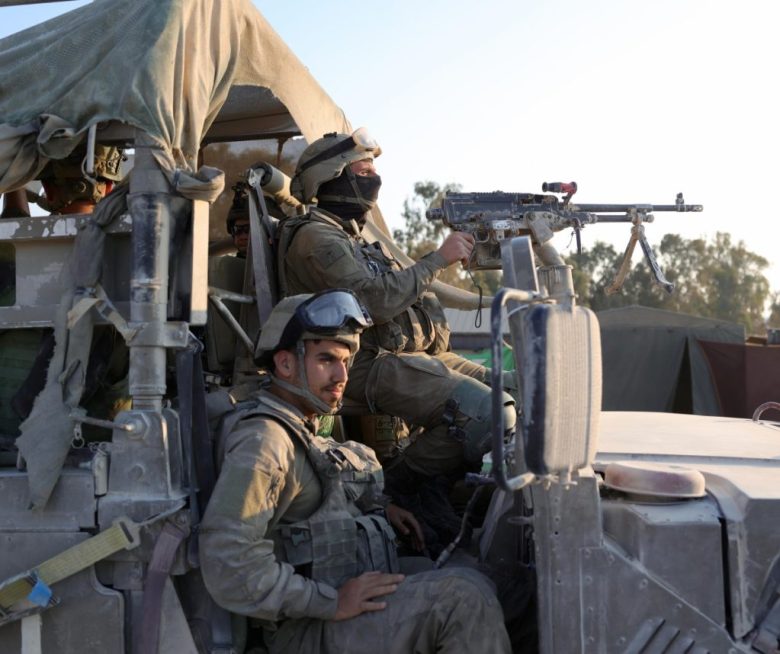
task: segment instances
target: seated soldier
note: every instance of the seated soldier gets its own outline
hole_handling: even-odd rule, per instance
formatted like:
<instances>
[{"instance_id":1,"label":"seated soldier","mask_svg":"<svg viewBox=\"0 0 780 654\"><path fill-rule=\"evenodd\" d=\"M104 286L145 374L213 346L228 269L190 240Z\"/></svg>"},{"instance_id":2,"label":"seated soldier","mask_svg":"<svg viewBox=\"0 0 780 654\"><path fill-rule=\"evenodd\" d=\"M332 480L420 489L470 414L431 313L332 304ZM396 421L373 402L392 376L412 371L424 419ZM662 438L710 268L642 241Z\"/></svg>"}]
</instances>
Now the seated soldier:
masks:
<instances>
[{"instance_id":1,"label":"seated soldier","mask_svg":"<svg viewBox=\"0 0 780 654\"><path fill-rule=\"evenodd\" d=\"M317 413L334 413L341 404L350 364L358 349L359 333L372 322L350 291L332 290L317 294L288 297L275 307L261 333L256 352L257 362L270 370L270 386L225 419L219 447L224 458L218 481L201 524L200 547L204 580L215 601L228 610L261 620L265 643L270 652L394 653L423 652L509 652L509 642L500 606L489 584L478 572L462 569L431 570L407 576L400 574L393 533L384 516L400 531L420 537L416 522L409 513L386 503L381 493L382 472L371 449L354 442L340 443L316 437Z\"/></svg>"},{"instance_id":2,"label":"seated soldier","mask_svg":"<svg viewBox=\"0 0 780 654\"><path fill-rule=\"evenodd\" d=\"M404 451L399 461L387 467L388 493L400 504L422 515L446 545L456 534L460 523L445 499L450 484L467 470L479 470L491 439L491 393L487 369L451 352L448 327L443 309L430 288L441 270L469 257L474 245L472 236L458 231L449 235L435 252L431 252L406 269L379 242L369 243L363 236L363 228L378 197L381 182L373 161L382 151L362 128L351 135L330 133L310 144L300 156L290 190L309 210L308 214L282 221L278 237L278 268L283 292L294 294L342 287L352 289L368 310L375 324L361 335L361 348L356 358L344 395L367 412L398 416L411 426L425 429ZM512 431L516 421L513 398L504 393L505 426ZM427 512L426 506L434 504L436 509Z\"/></svg>"},{"instance_id":3,"label":"seated soldier","mask_svg":"<svg viewBox=\"0 0 780 654\"><path fill-rule=\"evenodd\" d=\"M119 148L97 144L95 148L94 174L87 178L81 168L85 157L85 147L81 144L68 156L62 159L50 161L39 176L45 195L35 200L41 207L53 214L91 214L98 201L110 193L115 183L121 180L120 166L124 156ZM30 217L27 189L21 188L5 193L3 197L3 207L0 218L11 218Z\"/></svg>"},{"instance_id":4,"label":"seated soldier","mask_svg":"<svg viewBox=\"0 0 780 654\"><path fill-rule=\"evenodd\" d=\"M246 258L249 245L250 233L249 211L248 198L246 192L247 185L243 182L239 182L231 187L234 193L232 203L227 215L226 224L227 230L231 237L236 248L236 256L242 259Z\"/></svg>"},{"instance_id":5,"label":"seated soldier","mask_svg":"<svg viewBox=\"0 0 780 654\"><path fill-rule=\"evenodd\" d=\"M227 214L226 223L227 230L231 237L239 258L246 258L250 239L250 220L249 199L247 193L249 187L247 183L241 180L231 187L234 193L231 206ZM264 199L269 215L274 218L279 219L285 218L284 212L274 198L268 195L264 195Z\"/></svg>"}]
</instances>

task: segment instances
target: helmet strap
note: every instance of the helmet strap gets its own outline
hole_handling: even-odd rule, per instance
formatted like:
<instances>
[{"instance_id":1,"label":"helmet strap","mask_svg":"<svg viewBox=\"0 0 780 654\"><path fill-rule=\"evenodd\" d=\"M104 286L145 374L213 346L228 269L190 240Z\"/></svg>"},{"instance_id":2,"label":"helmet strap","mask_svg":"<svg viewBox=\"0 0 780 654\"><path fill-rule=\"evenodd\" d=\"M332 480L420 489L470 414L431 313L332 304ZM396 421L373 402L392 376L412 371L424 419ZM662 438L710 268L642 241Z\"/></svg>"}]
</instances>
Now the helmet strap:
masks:
<instances>
[{"instance_id":1,"label":"helmet strap","mask_svg":"<svg viewBox=\"0 0 780 654\"><path fill-rule=\"evenodd\" d=\"M341 407L341 402L334 408L317 397L310 389L305 368L305 345L303 340L298 340L296 344L296 350L299 373L300 384L292 384L281 379L274 374L271 375L273 382L281 388L301 398L315 410L319 415L327 415L336 413Z\"/></svg>"}]
</instances>

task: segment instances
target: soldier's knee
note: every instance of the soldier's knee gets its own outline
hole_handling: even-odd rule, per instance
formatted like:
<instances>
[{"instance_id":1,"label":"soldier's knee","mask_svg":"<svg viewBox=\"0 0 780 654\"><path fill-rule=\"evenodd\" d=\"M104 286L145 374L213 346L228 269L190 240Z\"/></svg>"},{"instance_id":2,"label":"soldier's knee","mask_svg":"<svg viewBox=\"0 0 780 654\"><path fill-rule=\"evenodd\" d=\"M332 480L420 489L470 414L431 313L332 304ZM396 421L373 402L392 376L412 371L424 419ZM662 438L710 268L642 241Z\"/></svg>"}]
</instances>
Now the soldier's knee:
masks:
<instances>
[{"instance_id":1,"label":"soldier's knee","mask_svg":"<svg viewBox=\"0 0 780 654\"><path fill-rule=\"evenodd\" d=\"M452 435L462 441L464 450L464 458L467 464L478 465L483 455L490 450L492 433L492 401L490 388L475 380L469 378L463 380L454 390L448 404L448 409L445 413L445 421L449 422ZM514 431L516 423L515 401L508 393L502 392L502 406L505 431Z\"/></svg>"}]
</instances>

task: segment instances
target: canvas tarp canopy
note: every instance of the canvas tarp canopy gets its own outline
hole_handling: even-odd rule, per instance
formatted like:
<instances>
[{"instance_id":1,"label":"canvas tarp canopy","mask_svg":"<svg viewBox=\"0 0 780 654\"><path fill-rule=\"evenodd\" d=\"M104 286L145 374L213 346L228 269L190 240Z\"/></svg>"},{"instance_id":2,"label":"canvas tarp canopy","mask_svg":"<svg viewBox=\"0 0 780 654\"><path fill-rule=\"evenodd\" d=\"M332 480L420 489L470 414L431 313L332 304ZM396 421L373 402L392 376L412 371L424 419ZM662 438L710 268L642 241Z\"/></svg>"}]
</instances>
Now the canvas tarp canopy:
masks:
<instances>
[{"instance_id":1,"label":"canvas tarp canopy","mask_svg":"<svg viewBox=\"0 0 780 654\"><path fill-rule=\"evenodd\" d=\"M741 344L745 342L745 329L739 324L638 306L601 311L597 314L601 330L603 373L603 406L605 410L671 411L704 415L722 415L711 373L699 341L706 341Z\"/></svg>"},{"instance_id":2,"label":"canvas tarp canopy","mask_svg":"<svg viewBox=\"0 0 780 654\"><path fill-rule=\"evenodd\" d=\"M163 150L169 169L194 170L199 147L210 129L223 134L242 129L249 134L302 134L310 141L328 131L349 131L347 119L248 0L99 0L0 41L0 191L16 188L35 178L50 157L61 158L71 151L91 124L118 123L147 132Z\"/></svg>"}]
</instances>

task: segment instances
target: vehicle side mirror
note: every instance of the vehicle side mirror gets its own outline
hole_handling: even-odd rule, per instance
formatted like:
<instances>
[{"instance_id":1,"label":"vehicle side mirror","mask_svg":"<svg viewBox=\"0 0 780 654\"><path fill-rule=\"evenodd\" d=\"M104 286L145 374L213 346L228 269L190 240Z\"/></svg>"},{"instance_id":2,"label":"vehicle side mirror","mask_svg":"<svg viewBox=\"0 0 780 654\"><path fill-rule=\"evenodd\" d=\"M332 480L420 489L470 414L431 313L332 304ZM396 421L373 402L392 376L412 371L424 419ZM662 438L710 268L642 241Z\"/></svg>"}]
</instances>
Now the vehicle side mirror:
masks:
<instances>
[{"instance_id":1,"label":"vehicle side mirror","mask_svg":"<svg viewBox=\"0 0 780 654\"><path fill-rule=\"evenodd\" d=\"M515 344L515 361L522 378L522 409L521 422L524 456L528 470L538 475L555 475L568 473L591 464L596 453L602 389L600 333L597 318L591 310L580 307L566 307L550 304L535 304L511 317L520 322L521 342Z\"/></svg>"}]
</instances>

